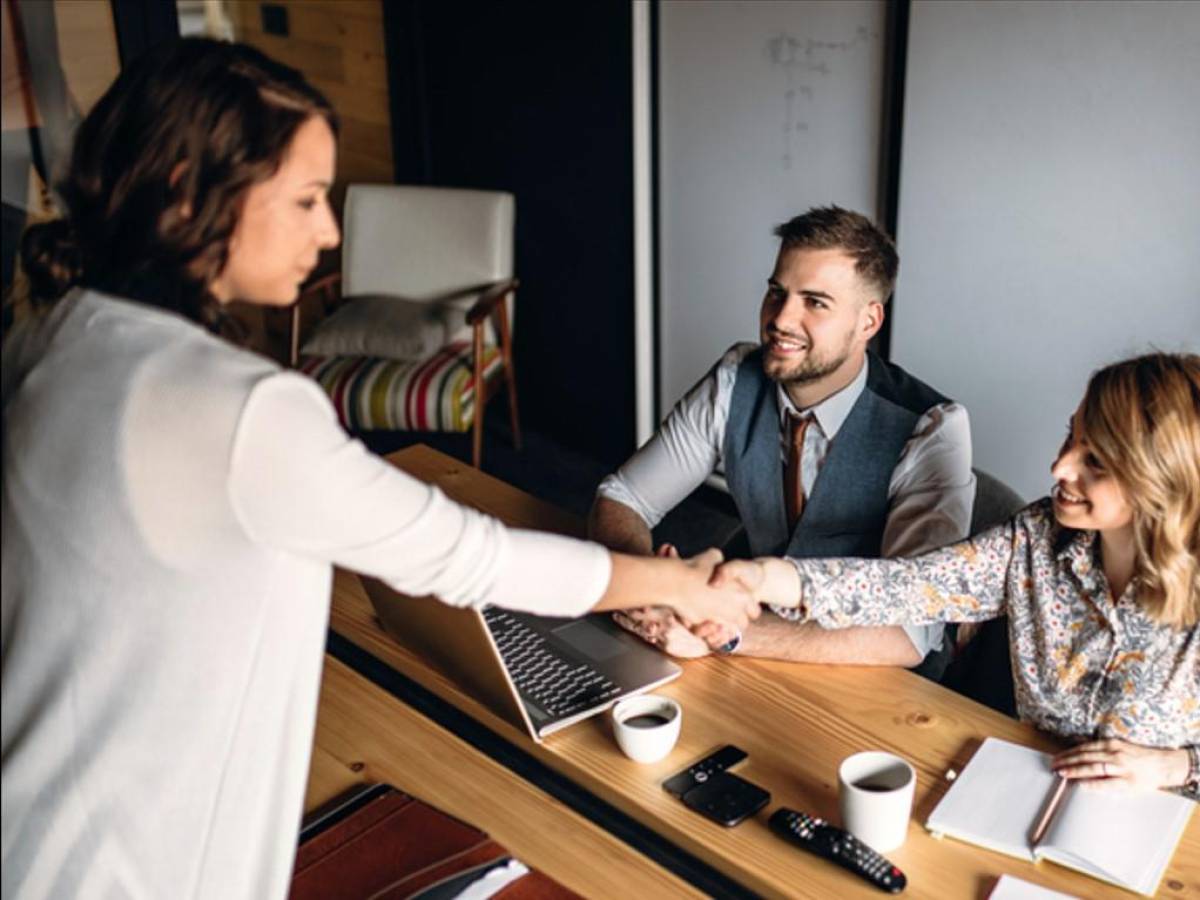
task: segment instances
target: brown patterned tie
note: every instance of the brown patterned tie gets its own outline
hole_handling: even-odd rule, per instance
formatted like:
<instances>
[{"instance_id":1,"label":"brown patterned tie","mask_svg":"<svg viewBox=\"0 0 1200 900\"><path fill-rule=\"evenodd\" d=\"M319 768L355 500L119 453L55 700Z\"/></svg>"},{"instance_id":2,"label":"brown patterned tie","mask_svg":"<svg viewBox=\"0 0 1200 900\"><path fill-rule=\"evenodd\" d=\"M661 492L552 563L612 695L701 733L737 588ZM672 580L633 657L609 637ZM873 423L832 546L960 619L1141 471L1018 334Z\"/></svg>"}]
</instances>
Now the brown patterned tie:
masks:
<instances>
[{"instance_id":1,"label":"brown patterned tie","mask_svg":"<svg viewBox=\"0 0 1200 900\"><path fill-rule=\"evenodd\" d=\"M789 434L787 459L784 475L784 495L788 521L789 532L794 530L801 516L805 502L801 465L805 433L812 419L811 415L802 417L789 414L788 419Z\"/></svg>"}]
</instances>

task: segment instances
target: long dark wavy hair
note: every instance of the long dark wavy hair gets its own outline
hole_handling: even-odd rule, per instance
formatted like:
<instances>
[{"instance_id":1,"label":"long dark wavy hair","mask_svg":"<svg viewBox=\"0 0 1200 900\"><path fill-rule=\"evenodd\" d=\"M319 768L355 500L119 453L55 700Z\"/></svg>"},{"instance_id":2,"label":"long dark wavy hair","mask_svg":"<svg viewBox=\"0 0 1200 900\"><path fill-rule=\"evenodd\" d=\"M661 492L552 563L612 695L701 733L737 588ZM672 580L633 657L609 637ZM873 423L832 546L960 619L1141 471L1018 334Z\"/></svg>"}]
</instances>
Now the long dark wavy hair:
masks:
<instances>
[{"instance_id":1,"label":"long dark wavy hair","mask_svg":"<svg viewBox=\"0 0 1200 900\"><path fill-rule=\"evenodd\" d=\"M248 188L276 173L298 128L312 116L322 116L337 135L337 116L327 99L294 70L245 45L190 38L153 50L125 69L84 120L75 137L68 170L57 188L66 211L62 219L30 226L22 237L21 254L34 308L54 303L69 287L80 285L180 313L212 330L219 330L223 316L208 287L226 265L229 246Z\"/></svg>"}]
</instances>

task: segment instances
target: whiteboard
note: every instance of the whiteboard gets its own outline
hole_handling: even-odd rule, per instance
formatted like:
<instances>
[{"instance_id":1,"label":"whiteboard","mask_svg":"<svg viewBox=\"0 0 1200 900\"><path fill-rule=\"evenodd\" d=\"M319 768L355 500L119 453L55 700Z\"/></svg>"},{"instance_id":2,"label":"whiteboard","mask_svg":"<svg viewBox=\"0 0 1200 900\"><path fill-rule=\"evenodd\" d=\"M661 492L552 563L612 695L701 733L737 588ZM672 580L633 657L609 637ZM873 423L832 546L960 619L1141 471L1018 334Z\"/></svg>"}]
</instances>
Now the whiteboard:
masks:
<instances>
[{"instance_id":1,"label":"whiteboard","mask_svg":"<svg viewBox=\"0 0 1200 900\"><path fill-rule=\"evenodd\" d=\"M892 358L969 407L977 465L1001 477L1029 499L1044 495L1051 483L1048 468L1092 369L1153 347L1169 350L1200 348L1200 3L916 2L912 6L901 170L898 239L901 263L893 315Z\"/></svg>"},{"instance_id":2,"label":"whiteboard","mask_svg":"<svg viewBox=\"0 0 1200 900\"><path fill-rule=\"evenodd\" d=\"M664 0L660 7L658 60L659 196L659 410L664 413L737 340L757 340L758 312L778 245L772 228L812 206L833 203L876 216L881 130L885 9L882 0L815 2L715 2Z\"/></svg>"}]
</instances>

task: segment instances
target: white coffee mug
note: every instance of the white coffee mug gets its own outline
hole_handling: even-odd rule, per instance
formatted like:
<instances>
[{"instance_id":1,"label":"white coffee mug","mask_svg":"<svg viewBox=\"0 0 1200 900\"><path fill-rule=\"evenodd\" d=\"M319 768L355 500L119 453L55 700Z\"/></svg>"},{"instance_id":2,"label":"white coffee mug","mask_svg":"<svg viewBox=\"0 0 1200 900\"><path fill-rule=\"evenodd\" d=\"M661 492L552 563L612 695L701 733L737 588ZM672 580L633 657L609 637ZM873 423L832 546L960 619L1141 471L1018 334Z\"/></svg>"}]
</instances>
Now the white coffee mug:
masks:
<instances>
[{"instance_id":1,"label":"white coffee mug","mask_svg":"<svg viewBox=\"0 0 1200 900\"><path fill-rule=\"evenodd\" d=\"M879 751L866 751L849 756L841 764L838 771L840 808L843 827L878 852L883 853L899 848L906 838L915 789L915 771L907 761L893 754Z\"/></svg>"},{"instance_id":2,"label":"white coffee mug","mask_svg":"<svg viewBox=\"0 0 1200 900\"><path fill-rule=\"evenodd\" d=\"M665 757L674 746L680 733L682 714L682 709L676 701L670 698L654 695L642 695L627 698L614 705L611 713L615 738L622 751L633 760L644 763L655 762Z\"/></svg>"}]
</instances>

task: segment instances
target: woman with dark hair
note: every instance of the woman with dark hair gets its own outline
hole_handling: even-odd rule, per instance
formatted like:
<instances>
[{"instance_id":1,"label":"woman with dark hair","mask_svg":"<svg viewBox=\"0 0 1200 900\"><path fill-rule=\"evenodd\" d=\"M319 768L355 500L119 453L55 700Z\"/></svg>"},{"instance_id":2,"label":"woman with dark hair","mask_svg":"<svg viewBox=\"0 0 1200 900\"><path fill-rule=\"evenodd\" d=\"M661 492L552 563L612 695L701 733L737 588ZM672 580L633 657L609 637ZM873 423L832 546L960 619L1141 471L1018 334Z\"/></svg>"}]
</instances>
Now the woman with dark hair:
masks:
<instances>
[{"instance_id":1,"label":"woman with dark hair","mask_svg":"<svg viewBox=\"0 0 1200 900\"><path fill-rule=\"evenodd\" d=\"M287 887L308 767L334 563L381 578L406 594L433 594L458 605L489 603L559 616L663 601L690 621L744 621L758 611L742 590L707 588L717 552L690 561L635 559L561 537L509 529L388 466L343 433L325 396L312 382L219 339L229 300L287 305L339 232L326 197L334 176L336 117L326 100L293 71L244 46L186 39L146 57L125 71L81 126L62 190L66 217L28 230L22 256L37 311L6 339L3 363L3 892L5 896L283 897Z\"/></svg>"},{"instance_id":2,"label":"woman with dark hair","mask_svg":"<svg viewBox=\"0 0 1200 900\"><path fill-rule=\"evenodd\" d=\"M1200 355L1155 353L1107 366L1092 376L1051 469L1055 482L1051 496L1033 503L1008 522L962 542L910 559L764 559L725 563L715 580L737 580L783 616L832 628L905 622L979 622L1007 614L1013 681L1020 718L1076 744L1054 758L1059 774L1103 787L1175 788L1200 799ZM721 629L700 628L712 643L722 638Z\"/></svg>"}]
</instances>

